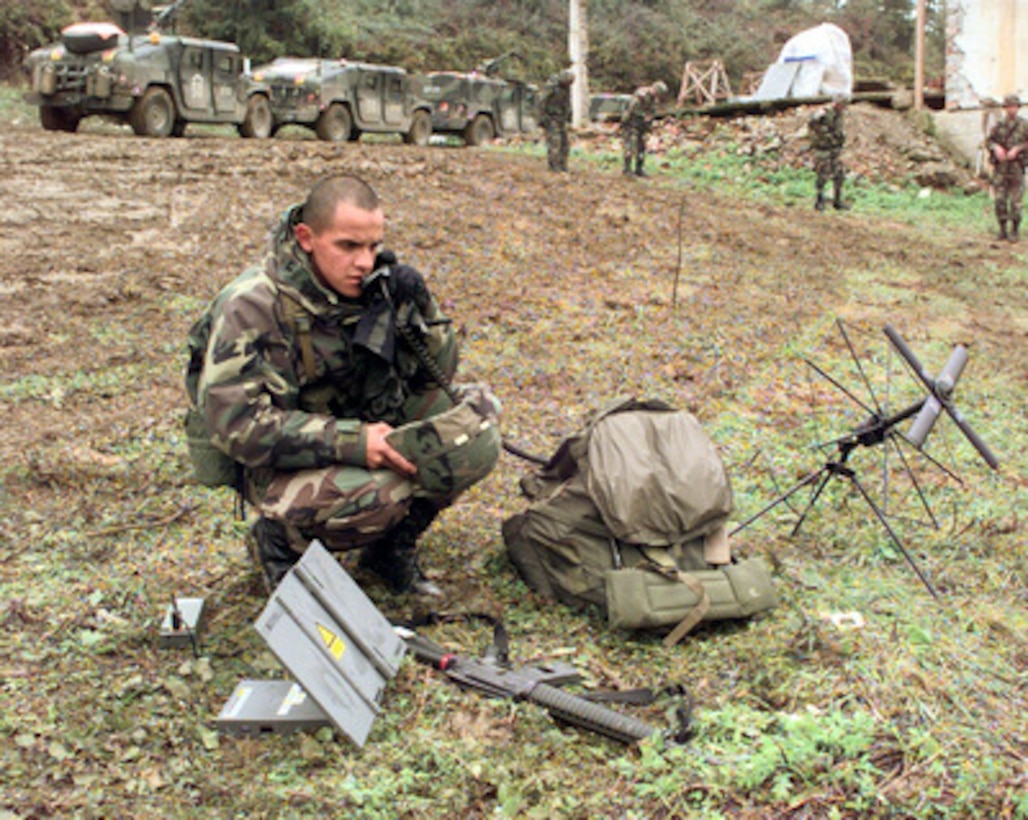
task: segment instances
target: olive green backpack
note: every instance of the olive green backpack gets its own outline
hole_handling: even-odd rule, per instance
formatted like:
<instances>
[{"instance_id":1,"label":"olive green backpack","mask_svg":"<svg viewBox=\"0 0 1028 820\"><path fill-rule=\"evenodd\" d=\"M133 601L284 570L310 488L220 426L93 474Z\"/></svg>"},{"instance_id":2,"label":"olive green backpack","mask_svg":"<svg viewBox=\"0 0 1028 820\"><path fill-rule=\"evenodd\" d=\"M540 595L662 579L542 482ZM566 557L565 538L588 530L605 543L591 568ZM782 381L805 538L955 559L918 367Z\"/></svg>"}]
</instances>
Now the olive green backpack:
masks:
<instances>
[{"instance_id":1,"label":"olive green backpack","mask_svg":"<svg viewBox=\"0 0 1028 820\"><path fill-rule=\"evenodd\" d=\"M775 596L769 572L761 560L732 561L725 529L732 507L731 485L715 446L694 416L657 400L621 399L591 415L584 427L563 442L546 465L521 478L521 489L529 502L527 509L505 520L502 530L510 559L528 585L543 596L576 607L600 607L612 628L666 630L665 644L673 645L701 621L747 617L775 606Z\"/></svg>"}]
</instances>

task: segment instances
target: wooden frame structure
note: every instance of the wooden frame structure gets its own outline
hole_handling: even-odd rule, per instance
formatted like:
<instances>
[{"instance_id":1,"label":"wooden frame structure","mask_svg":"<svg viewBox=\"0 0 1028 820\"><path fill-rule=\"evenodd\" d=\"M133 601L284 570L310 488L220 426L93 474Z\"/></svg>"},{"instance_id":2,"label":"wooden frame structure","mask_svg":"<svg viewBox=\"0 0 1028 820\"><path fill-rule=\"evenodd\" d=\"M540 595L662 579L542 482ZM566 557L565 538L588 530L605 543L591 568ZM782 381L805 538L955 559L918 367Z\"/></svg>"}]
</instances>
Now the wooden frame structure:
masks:
<instances>
[{"instance_id":1,"label":"wooden frame structure","mask_svg":"<svg viewBox=\"0 0 1028 820\"><path fill-rule=\"evenodd\" d=\"M681 86L677 102L679 106L689 103L700 105L713 104L722 100L726 100L733 95L722 61L718 59L705 61L689 61L685 64Z\"/></svg>"}]
</instances>

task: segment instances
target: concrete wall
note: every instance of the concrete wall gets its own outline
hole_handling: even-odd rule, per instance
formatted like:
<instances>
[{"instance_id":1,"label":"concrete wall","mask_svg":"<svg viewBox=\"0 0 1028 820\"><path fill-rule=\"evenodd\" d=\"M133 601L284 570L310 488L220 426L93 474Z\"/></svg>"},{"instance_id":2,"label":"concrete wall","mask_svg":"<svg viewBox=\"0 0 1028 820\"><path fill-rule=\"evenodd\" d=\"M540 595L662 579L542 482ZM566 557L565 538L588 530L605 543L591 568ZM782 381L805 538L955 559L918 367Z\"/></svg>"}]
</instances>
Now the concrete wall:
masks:
<instances>
[{"instance_id":1,"label":"concrete wall","mask_svg":"<svg viewBox=\"0 0 1028 820\"><path fill-rule=\"evenodd\" d=\"M986 101L997 101L1007 94L1016 93L1024 99L1028 94L1028 3L1023 0L948 0L946 12L947 39L946 74L946 109L978 108Z\"/></svg>"},{"instance_id":2,"label":"concrete wall","mask_svg":"<svg viewBox=\"0 0 1028 820\"><path fill-rule=\"evenodd\" d=\"M962 160L965 166L976 171L981 170L978 166L984 161L984 155L981 151L987 131L985 130L993 121L984 121L988 117L1002 114L1002 109L965 109L930 112L933 120L937 139L947 147L956 159Z\"/></svg>"}]
</instances>

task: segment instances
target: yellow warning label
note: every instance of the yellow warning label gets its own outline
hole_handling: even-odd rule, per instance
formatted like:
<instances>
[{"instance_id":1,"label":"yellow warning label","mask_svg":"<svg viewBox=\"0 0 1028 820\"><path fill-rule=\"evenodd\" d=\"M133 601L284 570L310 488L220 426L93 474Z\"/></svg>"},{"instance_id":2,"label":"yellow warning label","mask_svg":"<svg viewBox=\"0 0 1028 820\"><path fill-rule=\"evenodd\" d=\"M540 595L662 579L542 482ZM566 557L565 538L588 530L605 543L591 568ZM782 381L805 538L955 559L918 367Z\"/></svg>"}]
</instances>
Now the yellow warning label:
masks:
<instances>
[{"instance_id":1,"label":"yellow warning label","mask_svg":"<svg viewBox=\"0 0 1028 820\"><path fill-rule=\"evenodd\" d=\"M340 660L345 650L345 644L341 638L329 629L318 623L317 629L329 652L336 661Z\"/></svg>"}]
</instances>

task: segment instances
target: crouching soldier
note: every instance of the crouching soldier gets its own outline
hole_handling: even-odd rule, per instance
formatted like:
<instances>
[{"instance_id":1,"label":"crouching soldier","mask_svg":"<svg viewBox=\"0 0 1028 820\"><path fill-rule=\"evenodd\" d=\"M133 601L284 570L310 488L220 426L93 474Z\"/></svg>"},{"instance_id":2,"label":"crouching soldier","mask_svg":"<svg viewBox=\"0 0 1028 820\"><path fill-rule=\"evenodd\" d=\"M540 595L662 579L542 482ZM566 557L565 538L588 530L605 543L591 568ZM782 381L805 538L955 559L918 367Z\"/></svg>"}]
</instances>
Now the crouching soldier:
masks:
<instances>
[{"instance_id":1,"label":"crouching soldier","mask_svg":"<svg viewBox=\"0 0 1028 820\"><path fill-rule=\"evenodd\" d=\"M384 213L376 192L359 178L344 175L317 182L305 202L289 208L271 234L266 258L225 287L191 331L187 387L194 401L186 422L194 468L219 464L220 479L199 479L210 484L234 481L259 514L246 540L270 593L315 537L331 550L362 549L361 565L380 575L394 591L439 595L442 590L423 573L416 552L417 539L460 493L490 472L499 456L498 405L484 387L450 388L458 357L456 336L420 273L383 251Z\"/></svg>"}]
</instances>

